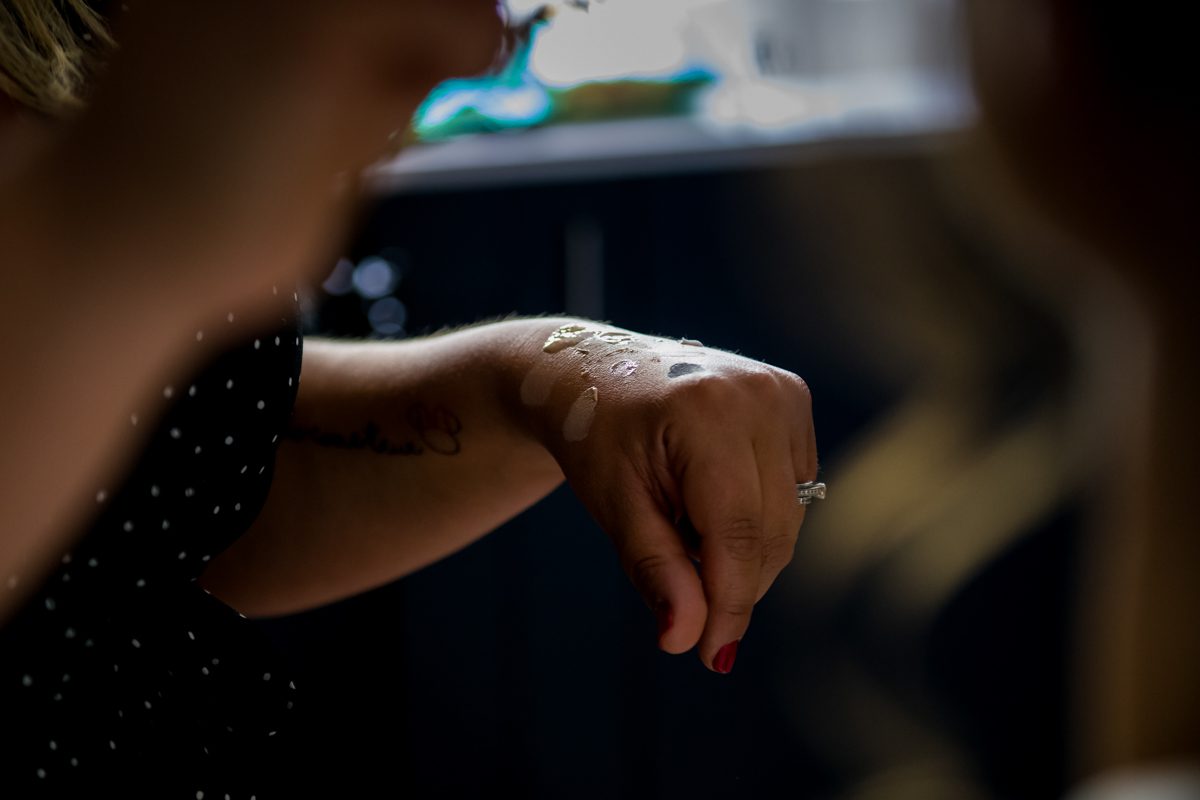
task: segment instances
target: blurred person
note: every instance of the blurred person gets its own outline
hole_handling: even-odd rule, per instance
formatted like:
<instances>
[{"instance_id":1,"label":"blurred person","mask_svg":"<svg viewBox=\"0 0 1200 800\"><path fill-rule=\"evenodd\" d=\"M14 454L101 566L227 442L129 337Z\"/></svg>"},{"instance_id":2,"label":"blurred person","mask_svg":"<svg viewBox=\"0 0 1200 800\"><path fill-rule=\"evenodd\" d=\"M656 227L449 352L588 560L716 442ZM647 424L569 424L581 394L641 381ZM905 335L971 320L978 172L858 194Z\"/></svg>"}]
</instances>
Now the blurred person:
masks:
<instances>
[{"instance_id":1,"label":"blurred person","mask_svg":"<svg viewBox=\"0 0 1200 800\"><path fill-rule=\"evenodd\" d=\"M0 784L14 796L58 796L104 786L156 797L271 796L286 769L288 716L302 696L245 615L280 615L312 608L382 585L460 549L541 498L565 479L613 540L623 565L659 621L659 647L670 653L695 650L708 669L729 673L755 604L789 561L805 511L796 487L817 477L808 389L796 375L688 340L662 339L580 319L515 319L401 343L302 341L297 325L298 284L317 277L353 221L358 173L384 153L423 95L443 77L478 72L490 63L500 30L495 4L484 0L359 0L337 4L256 0L233 4L5 0L0 11L0 355L7 371L1 401L0 491L6 518L0 545L0 698L6 711Z\"/></svg>"},{"instance_id":2,"label":"blurred person","mask_svg":"<svg viewBox=\"0 0 1200 800\"><path fill-rule=\"evenodd\" d=\"M1079 800L1200 798L1200 543L1190 511L1197 469L1197 245L1191 231L1197 173L1197 95L1192 85L1191 30L1178 15L1113 2L1025 1L968 4L975 80L985 123L922 160L841 154L770 178L780 217L800 220L783 244L772 234L751 264L780 249L803 255L775 271L748 269L743 295L760 298L766 330L801 349L816 338L837 343L839 360L894 391L893 404L835 456L840 492L801 536L789 598L823 645L781 667L795 726L846 778L845 797L1061 797L1076 785ZM795 314L799 292L820 296L828 312ZM966 163L981 182L944 181ZM1070 703L1070 736L1061 730ZM1059 604L1079 587L1070 609Z\"/></svg>"},{"instance_id":3,"label":"blurred person","mask_svg":"<svg viewBox=\"0 0 1200 800\"><path fill-rule=\"evenodd\" d=\"M1200 483L1200 430L1194 414L1200 403L1200 317L1195 313L1200 252L1193 230L1200 117L1191 64L1192 32L1179 13L1104 0L1025 0L1013 3L974 2L969 4L975 75L990 145L1028 204L1067 232L1090 257L1093 270L1116 275L1143 311L1150 339L1150 363L1124 363L1128 394L1139 407L1124 429L1110 432L1114 452L1097 507L1099 527L1089 544L1089 561L1078 608L1082 640L1075 671L1078 778L1093 778L1079 789L1079 798L1200 798L1200 544L1194 512L1195 487Z\"/></svg>"}]
</instances>

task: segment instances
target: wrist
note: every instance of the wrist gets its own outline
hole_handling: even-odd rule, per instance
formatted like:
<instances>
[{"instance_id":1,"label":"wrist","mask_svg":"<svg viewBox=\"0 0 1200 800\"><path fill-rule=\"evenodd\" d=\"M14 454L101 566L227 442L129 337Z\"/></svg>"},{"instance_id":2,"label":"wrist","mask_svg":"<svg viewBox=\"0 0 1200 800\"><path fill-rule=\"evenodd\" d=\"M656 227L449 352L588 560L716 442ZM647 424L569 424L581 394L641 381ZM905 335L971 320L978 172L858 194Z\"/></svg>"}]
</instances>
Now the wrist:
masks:
<instances>
[{"instance_id":1,"label":"wrist","mask_svg":"<svg viewBox=\"0 0 1200 800\"><path fill-rule=\"evenodd\" d=\"M552 450L553 439L550 434L558 407L569 400L565 398L579 377L574 366L565 360L556 359L545 350L548 340L559 330L570 326L596 327L595 323L574 317L541 317L506 321L499 325L504 328L504 336L493 337L489 360L498 366L499 398L514 427L525 437L548 450Z\"/></svg>"},{"instance_id":2,"label":"wrist","mask_svg":"<svg viewBox=\"0 0 1200 800\"><path fill-rule=\"evenodd\" d=\"M667 342L612 325L574 317L551 317L521 321L505 380L507 404L522 429L561 462L567 457L570 445L587 437L601 396L607 404L627 398L634 385L647 389L643 373L657 372L660 352Z\"/></svg>"}]
</instances>

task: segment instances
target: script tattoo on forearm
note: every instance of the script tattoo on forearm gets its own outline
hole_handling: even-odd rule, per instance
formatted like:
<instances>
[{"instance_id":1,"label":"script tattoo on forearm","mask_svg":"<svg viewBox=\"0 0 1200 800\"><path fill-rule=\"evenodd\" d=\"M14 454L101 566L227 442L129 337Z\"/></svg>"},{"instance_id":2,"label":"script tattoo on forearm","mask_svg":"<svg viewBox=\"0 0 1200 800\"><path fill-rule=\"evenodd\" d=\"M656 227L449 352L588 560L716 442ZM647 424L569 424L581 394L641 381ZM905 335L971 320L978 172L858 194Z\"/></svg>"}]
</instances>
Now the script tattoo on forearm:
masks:
<instances>
[{"instance_id":1,"label":"script tattoo on forearm","mask_svg":"<svg viewBox=\"0 0 1200 800\"><path fill-rule=\"evenodd\" d=\"M413 435L403 440L394 440L385 436L379 425L373 421L367 421L362 430L345 433L326 431L316 427L291 427L285 437L294 441L315 443L322 446L356 450L367 450L384 455L417 456L429 452L441 455L452 456L461 452L460 434L462 430L462 423L454 412L445 407L416 404L409 408L405 415Z\"/></svg>"}]
</instances>

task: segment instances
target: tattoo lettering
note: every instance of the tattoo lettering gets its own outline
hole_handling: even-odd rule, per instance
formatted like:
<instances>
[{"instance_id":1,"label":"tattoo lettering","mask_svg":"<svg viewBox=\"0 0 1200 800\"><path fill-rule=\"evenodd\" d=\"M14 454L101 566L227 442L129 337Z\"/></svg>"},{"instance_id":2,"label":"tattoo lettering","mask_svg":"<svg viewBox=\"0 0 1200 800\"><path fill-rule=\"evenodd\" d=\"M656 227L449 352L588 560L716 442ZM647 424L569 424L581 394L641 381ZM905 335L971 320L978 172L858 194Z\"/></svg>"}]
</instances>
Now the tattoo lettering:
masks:
<instances>
[{"instance_id":1,"label":"tattoo lettering","mask_svg":"<svg viewBox=\"0 0 1200 800\"><path fill-rule=\"evenodd\" d=\"M427 451L442 455L452 456L461 452L461 443L459 438L462 428L461 422L453 412L443 407L429 407L419 404L411 407L405 415L416 437L397 442L383 435L381 428L373 421L368 421L362 430L349 433L330 432L314 427L294 427L289 429L285 435L288 439L299 442L312 442L322 446L356 450L365 450L386 455L415 456L421 455Z\"/></svg>"}]
</instances>

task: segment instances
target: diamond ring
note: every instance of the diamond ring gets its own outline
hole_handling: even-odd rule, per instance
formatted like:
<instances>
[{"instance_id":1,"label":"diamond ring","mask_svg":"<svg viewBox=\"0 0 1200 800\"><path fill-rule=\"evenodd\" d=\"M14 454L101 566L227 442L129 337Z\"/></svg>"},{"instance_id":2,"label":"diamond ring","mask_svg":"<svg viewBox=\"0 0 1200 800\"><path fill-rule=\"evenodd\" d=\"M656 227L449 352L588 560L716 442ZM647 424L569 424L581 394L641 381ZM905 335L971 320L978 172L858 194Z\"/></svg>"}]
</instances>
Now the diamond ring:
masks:
<instances>
[{"instance_id":1,"label":"diamond ring","mask_svg":"<svg viewBox=\"0 0 1200 800\"><path fill-rule=\"evenodd\" d=\"M814 500L824 500L826 497L826 483L811 481L809 482L796 484L797 498L800 505L808 505Z\"/></svg>"}]
</instances>

